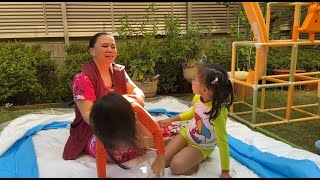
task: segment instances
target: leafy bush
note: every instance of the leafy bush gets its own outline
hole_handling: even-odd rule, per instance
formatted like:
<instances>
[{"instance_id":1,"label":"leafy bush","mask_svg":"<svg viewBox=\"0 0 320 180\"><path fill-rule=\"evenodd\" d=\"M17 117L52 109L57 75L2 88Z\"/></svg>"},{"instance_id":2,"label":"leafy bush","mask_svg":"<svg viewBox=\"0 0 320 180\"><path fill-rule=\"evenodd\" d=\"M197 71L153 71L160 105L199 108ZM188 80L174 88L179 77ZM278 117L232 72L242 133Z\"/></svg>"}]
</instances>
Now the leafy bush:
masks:
<instances>
[{"instance_id":1,"label":"leafy bush","mask_svg":"<svg viewBox=\"0 0 320 180\"><path fill-rule=\"evenodd\" d=\"M184 60L182 64L184 68L190 68L199 66L202 62L201 61L202 56L204 56L204 49L205 45L203 41L202 42L201 34L202 36L201 30L203 27L196 22L191 22L188 26L186 35L184 36L182 40L182 44L183 48L182 49L184 57Z\"/></svg>"},{"instance_id":2,"label":"leafy bush","mask_svg":"<svg viewBox=\"0 0 320 180\"><path fill-rule=\"evenodd\" d=\"M156 68L156 73L161 75L159 79L157 94L169 94L176 93L181 83L181 78L179 77L183 75L181 62L185 60L185 56L183 52L183 47L184 49L183 42L181 32L181 26L179 22L178 18L173 15L165 15L165 33L161 43L161 59Z\"/></svg>"},{"instance_id":3,"label":"leafy bush","mask_svg":"<svg viewBox=\"0 0 320 180\"><path fill-rule=\"evenodd\" d=\"M49 102L51 99L51 90L55 84L55 71L57 66L54 61L50 59L50 52L42 51L40 45L32 45L28 46L20 41L16 41L14 42L4 42L0 43L0 71L2 72L0 75L0 103L3 104L9 102L15 105L27 104L31 104L41 102Z\"/></svg>"},{"instance_id":4,"label":"leafy bush","mask_svg":"<svg viewBox=\"0 0 320 180\"><path fill-rule=\"evenodd\" d=\"M229 71L231 68L231 52L226 49L227 40L225 39L217 39L211 41L208 48L207 47L206 51L208 62L221 64L225 69Z\"/></svg>"},{"instance_id":5,"label":"leafy bush","mask_svg":"<svg viewBox=\"0 0 320 180\"><path fill-rule=\"evenodd\" d=\"M268 54L268 63L267 61L268 70L267 74L273 74L272 70L277 69L290 69L291 53L291 48L289 47L286 47L282 48L270 48ZM320 61L319 52L316 50L309 48L301 48L301 46L298 50L297 66L296 69L304 70L309 72L310 71L320 71Z\"/></svg>"},{"instance_id":6,"label":"leafy bush","mask_svg":"<svg viewBox=\"0 0 320 180\"><path fill-rule=\"evenodd\" d=\"M302 69L308 71L320 71L320 62L319 49L303 48L299 48L298 54L297 65L297 69Z\"/></svg>"},{"instance_id":7,"label":"leafy bush","mask_svg":"<svg viewBox=\"0 0 320 180\"><path fill-rule=\"evenodd\" d=\"M182 73L182 68L181 63L174 63L167 64L163 62L159 62L157 66L156 71L159 74L161 74L159 81L157 90L157 94L166 94L175 93L178 87L179 87L178 82L178 75L181 75Z\"/></svg>"},{"instance_id":8,"label":"leafy bush","mask_svg":"<svg viewBox=\"0 0 320 180\"><path fill-rule=\"evenodd\" d=\"M143 82L147 82L152 81L155 75L155 68L158 61L160 57L159 48L159 42L156 38L156 34L158 30L157 24L158 24L157 18L154 16L156 11L160 9L154 7L154 2L145 9L146 14L144 17L144 21L138 26L134 28L129 19L128 15L124 15L121 20L121 25L118 29L120 39L124 40L124 43L119 47L119 51L118 53L120 57L120 62L122 61L127 68L128 75L135 81ZM148 26L151 26L151 30L148 31ZM134 39L134 41L130 41L129 39Z\"/></svg>"},{"instance_id":9,"label":"leafy bush","mask_svg":"<svg viewBox=\"0 0 320 180\"><path fill-rule=\"evenodd\" d=\"M57 77L59 81L59 83L56 88L55 91L56 96L55 101L62 101L64 102L72 100L71 87L71 83L73 79L73 77L79 68L84 65L87 61L92 59L92 57L89 51L88 45L87 45L83 43L71 43L70 45L66 47L66 50L67 54L65 62L65 67L58 70Z\"/></svg>"}]
</instances>

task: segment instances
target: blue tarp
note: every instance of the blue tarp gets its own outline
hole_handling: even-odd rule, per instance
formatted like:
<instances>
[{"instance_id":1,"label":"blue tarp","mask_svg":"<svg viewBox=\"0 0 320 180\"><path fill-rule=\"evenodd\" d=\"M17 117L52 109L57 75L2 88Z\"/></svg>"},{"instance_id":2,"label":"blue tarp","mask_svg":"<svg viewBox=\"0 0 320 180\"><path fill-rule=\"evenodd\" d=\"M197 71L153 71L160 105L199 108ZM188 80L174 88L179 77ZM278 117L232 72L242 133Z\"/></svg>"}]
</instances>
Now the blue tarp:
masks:
<instances>
[{"instance_id":1,"label":"blue tarp","mask_svg":"<svg viewBox=\"0 0 320 180\"><path fill-rule=\"evenodd\" d=\"M228 142L230 149L230 155L235 159L241 163L245 165L254 172L261 177L266 178L313 178L320 177L320 170L318 166L312 161L308 160L298 160L282 157L280 157L270 153L261 151L255 147L247 144L229 135L228 136Z\"/></svg>"},{"instance_id":2,"label":"blue tarp","mask_svg":"<svg viewBox=\"0 0 320 180\"><path fill-rule=\"evenodd\" d=\"M178 112L168 111L166 109L162 108L156 108L154 109L148 109L147 111L153 116L157 116L163 114L168 115L166 116L170 117L174 116L181 113Z\"/></svg>"},{"instance_id":3,"label":"blue tarp","mask_svg":"<svg viewBox=\"0 0 320 180\"><path fill-rule=\"evenodd\" d=\"M320 169L313 161L307 160L297 160L276 156L267 152L262 152L254 146L245 143L229 135L228 136L228 141L230 149L230 155L235 159L252 170L261 177L266 178L275 178L280 177L285 178L289 178L293 177L298 178L311 178L320 177ZM64 128L72 122L67 121L65 122L54 122L47 124L39 125L27 131L24 136L13 144L0 158L0 178L34 178L39 176L37 161L32 141L32 135L38 132L38 131L51 129ZM161 109L155 109L147 110L151 113L162 113L171 117L179 112L168 111L160 108Z\"/></svg>"},{"instance_id":4,"label":"blue tarp","mask_svg":"<svg viewBox=\"0 0 320 180\"><path fill-rule=\"evenodd\" d=\"M23 137L16 141L5 153L0 156L0 178L35 178L39 177L39 175L36 155L35 152L32 140L32 135L42 130L54 129L61 128L65 128L71 121L65 122L54 122L47 124L42 124L34 127L30 129L25 133Z\"/></svg>"}]
</instances>

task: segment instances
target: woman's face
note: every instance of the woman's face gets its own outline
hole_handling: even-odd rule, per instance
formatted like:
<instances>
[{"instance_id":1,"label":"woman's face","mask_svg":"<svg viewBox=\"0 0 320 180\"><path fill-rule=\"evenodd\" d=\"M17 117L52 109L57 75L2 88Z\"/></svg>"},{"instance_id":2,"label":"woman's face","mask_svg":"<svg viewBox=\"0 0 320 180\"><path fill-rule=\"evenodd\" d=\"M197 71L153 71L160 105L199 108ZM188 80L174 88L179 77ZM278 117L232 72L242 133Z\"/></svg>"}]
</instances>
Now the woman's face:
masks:
<instances>
[{"instance_id":1,"label":"woman's face","mask_svg":"<svg viewBox=\"0 0 320 180\"><path fill-rule=\"evenodd\" d=\"M94 60L99 61L105 62L110 64L113 63L117 56L117 51L116 47L115 40L112 36L106 35L101 35L97 40L93 48L90 48L90 52L94 59Z\"/></svg>"}]
</instances>

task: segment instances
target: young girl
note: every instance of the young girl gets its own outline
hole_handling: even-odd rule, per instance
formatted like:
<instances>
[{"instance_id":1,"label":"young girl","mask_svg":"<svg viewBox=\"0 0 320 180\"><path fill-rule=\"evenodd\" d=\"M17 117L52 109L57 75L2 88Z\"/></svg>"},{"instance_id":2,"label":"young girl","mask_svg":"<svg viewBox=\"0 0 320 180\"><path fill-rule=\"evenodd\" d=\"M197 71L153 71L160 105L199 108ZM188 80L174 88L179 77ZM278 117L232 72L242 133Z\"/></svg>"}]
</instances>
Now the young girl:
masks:
<instances>
[{"instance_id":1,"label":"young girl","mask_svg":"<svg viewBox=\"0 0 320 180\"><path fill-rule=\"evenodd\" d=\"M233 88L227 73L219 64L205 64L200 66L192 83L192 90L195 95L192 101L193 106L190 110L167 119L158 121L160 126L167 126L175 121L183 121L192 119L184 129L165 148L165 155L166 167L170 166L171 172L177 175L189 175L193 173L201 162L205 160L213 151L216 145L219 146L221 161L221 165L222 171L220 177L231 177L229 173L229 148L227 140L226 123L228 112L227 108L233 103Z\"/></svg>"},{"instance_id":2,"label":"young girl","mask_svg":"<svg viewBox=\"0 0 320 180\"><path fill-rule=\"evenodd\" d=\"M96 154L97 172L99 178L106 177L106 167L107 153L111 160L124 169L128 169L128 167L124 165L115 157L114 150L121 149L128 149L125 147L133 147L133 149L149 149L152 142L147 145L148 132L152 137L153 135L154 143L156 148L157 156L151 166L153 173L159 176L163 175L165 163L164 158L164 145L162 131L159 126L145 110L132 98L115 93L109 93L95 102L90 113L90 122L93 132L97 139L96 144Z\"/></svg>"}]
</instances>

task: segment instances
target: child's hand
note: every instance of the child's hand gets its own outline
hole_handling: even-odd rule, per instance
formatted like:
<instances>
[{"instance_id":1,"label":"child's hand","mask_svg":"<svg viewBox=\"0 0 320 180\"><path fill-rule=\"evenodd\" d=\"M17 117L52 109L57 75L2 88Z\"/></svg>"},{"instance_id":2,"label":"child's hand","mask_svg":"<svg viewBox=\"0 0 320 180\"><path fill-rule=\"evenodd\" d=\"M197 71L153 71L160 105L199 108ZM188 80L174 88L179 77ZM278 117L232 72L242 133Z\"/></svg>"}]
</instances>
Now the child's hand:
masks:
<instances>
[{"instance_id":1,"label":"child's hand","mask_svg":"<svg viewBox=\"0 0 320 180\"><path fill-rule=\"evenodd\" d=\"M165 127L169 125L173 122L171 118L167 118L169 119L161 120L157 121L160 127Z\"/></svg>"},{"instance_id":2,"label":"child's hand","mask_svg":"<svg viewBox=\"0 0 320 180\"><path fill-rule=\"evenodd\" d=\"M153 171L153 173L157 176L164 176L165 164L165 160L164 155L157 155L157 157L153 163L152 163L151 167Z\"/></svg>"}]
</instances>

